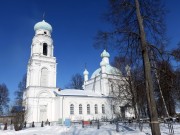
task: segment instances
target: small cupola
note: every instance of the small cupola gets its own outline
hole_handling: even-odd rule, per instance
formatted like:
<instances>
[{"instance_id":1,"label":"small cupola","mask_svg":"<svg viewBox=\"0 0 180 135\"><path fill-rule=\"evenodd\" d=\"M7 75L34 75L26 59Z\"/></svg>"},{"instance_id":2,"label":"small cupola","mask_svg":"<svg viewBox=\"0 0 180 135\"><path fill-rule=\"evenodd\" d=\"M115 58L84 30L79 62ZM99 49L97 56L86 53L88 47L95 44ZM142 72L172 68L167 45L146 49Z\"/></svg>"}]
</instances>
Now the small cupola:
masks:
<instances>
[{"instance_id":1,"label":"small cupola","mask_svg":"<svg viewBox=\"0 0 180 135\"><path fill-rule=\"evenodd\" d=\"M108 57L109 59L110 55L105 49L101 54L101 56L102 58L107 57Z\"/></svg>"},{"instance_id":2,"label":"small cupola","mask_svg":"<svg viewBox=\"0 0 180 135\"><path fill-rule=\"evenodd\" d=\"M110 55L105 49L101 54L102 61L103 61L107 64L109 64L109 59Z\"/></svg>"},{"instance_id":3,"label":"small cupola","mask_svg":"<svg viewBox=\"0 0 180 135\"><path fill-rule=\"evenodd\" d=\"M88 75L89 73L86 68L83 73L84 75Z\"/></svg>"},{"instance_id":4,"label":"small cupola","mask_svg":"<svg viewBox=\"0 0 180 135\"><path fill-rule=\"evenodd\" d=\"M88 81L88 77L89 73L86 68L83 73L84 77L84 80L85 82Z\"/></svg>"}]
</instances>

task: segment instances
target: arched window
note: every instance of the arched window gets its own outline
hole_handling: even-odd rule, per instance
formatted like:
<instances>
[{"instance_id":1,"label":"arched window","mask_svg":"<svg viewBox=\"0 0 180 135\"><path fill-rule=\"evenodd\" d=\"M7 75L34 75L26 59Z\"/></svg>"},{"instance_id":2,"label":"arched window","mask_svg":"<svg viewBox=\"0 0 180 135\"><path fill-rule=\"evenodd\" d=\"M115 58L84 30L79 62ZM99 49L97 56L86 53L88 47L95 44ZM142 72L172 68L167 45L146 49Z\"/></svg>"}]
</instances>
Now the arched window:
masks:
<instances>
[{"instance_id":1,"label":"arched window","mask_svg":"<svg viewBox=\"0 0 180 135\"><path fill-rule=\"evenodd\" d=\"M73 115L74 113L74 105L72 103L70 106L70 114Z\"/></svg>"},{"instance_id":2,"label":"arched window","mask_svg":"<svg viewBox=\"0 0 180 135\"><path fill-rule=\"evenodd\" d=\"M41 71L41 77L40 86L48 86L48 69L46 68L42 68Z\"/></svg>"},{"instance_id":3,"label":"arched window","mask_svg":"<svg viewBox=\"0 0 180 135\"><path fill-rule=\"evenodd\" d=\"M98 107L96 103L95 106L95 114L98 114Z\"/></svg>"},{"instance_id":4,"label":"arched window","mask_svg":"<svg viewBox=\"0 0 180 135\"><path fill-rule=\"evenodd\" d=\"M82 114L82 104L79 104L79 114Z\"/></svg>"},{"instance_id":5,"label":"arched window","mask_svg":"<svg viewBox=\"0 0 180 135\"><path fill-rule=\"evenodd\" d=\"M87 114L90 114L90 104L87 104Z\"/></svg>"},{"instance_id":6,"label":"arched window","mask_svg":"<svg viewBox=\"0 0 180 135\"><path fill-rule=\"evenodd\" d=\"M43 55L47 56L47 52L48 54L47 49L47 43L43 43Z\"/></svg>"},{"instance_id":7,"label":"arched window","mask_svg":"<svg viewBox=\"0 0 180 135\"><path fill-rule=\"evenodd\" d=\"M105 114L105 107L103 103L102 106L102 113Z\"/></svg>"}]
</instances>

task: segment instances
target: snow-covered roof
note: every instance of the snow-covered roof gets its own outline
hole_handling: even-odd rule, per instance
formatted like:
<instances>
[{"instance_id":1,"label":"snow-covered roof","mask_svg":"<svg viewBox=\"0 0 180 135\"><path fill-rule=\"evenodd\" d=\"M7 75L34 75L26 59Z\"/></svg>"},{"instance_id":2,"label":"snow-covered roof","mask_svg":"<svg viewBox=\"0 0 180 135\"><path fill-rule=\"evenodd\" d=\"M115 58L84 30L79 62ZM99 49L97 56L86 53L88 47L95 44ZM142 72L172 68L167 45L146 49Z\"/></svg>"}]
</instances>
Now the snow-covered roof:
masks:
<instances>
[{"instance_id":1,"label":"snow-covered roof","mask_svg":"<svg viewBox=\"0 0 180 135\"><path fill-rule=\"evenodd\" d=\"M71 89L65 89L63 90L62 90L57 93L56 94L56 95L63 96L88 96L93 97L91 96L96 97L100 97L104 96L99 93L96 93L89 90L85 90Z\"/></svg>"}]
</instances>

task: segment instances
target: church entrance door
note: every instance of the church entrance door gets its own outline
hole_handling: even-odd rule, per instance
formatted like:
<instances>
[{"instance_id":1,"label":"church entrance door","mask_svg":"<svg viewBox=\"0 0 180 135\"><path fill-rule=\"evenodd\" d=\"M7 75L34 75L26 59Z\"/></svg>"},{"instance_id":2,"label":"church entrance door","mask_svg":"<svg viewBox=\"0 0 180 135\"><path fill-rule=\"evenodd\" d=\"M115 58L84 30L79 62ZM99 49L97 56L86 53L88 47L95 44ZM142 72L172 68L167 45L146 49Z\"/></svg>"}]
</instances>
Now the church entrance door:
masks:
<instances>
[{"instance_id":1,"label":"church entrance door","mask_svg":"<svg viewBox=\"0 0 180 135\"><path fill-rule=\"evenodd\" d=\"M40 108L40 122L43 121L45 122L47 119L47 105L41 105Z\"/></svg>"}]
</instances>

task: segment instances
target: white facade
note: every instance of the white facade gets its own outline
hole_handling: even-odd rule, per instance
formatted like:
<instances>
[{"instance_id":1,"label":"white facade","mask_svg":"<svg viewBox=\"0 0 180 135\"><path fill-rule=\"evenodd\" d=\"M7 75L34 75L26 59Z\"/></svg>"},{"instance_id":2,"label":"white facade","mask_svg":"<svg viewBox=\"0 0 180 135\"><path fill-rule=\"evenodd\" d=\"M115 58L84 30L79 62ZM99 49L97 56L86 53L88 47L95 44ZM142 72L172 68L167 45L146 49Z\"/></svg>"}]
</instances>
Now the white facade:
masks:
<instances>
[{"instance_id":1,"label":"white facade","mask_svg":"<svg viewBox=\"0 0 180 135\"><path fill-rule=\"evenodd\" d=\"M89 74L87 70L83 71L84 77L84 84L83 86L84 90L72 90L74 89L59 90L56 86L56 59L53 54L53 48L54 50L53 41L51 35L52 29L51 25L44 21L37 23L34 27L35 35L32 41L31 48L31 53L27 69L27 80L26 89L24 93L24 103L26 107L27 112L26 118L27 122L39 122L48 120L51 121L63 121L67 118L70 118L72 120L83 120L100 119L105 118L112 119L116 117L115 111L120 111L121 107L126 105L126 101L123 101L116 106L114 101L112 91L116 91L116 81L123 85L123 81L124 77L122 77L121 72L117 69L113 67L109 64L109 53L104 50L101 55L102 59L100 64L100 68L95 71L89 80L88 76ZM126 111L125 109L124 114L127 117L133 117L134 115L132 110Z\"/></svg>"}]
</instances>

